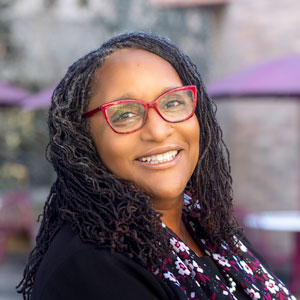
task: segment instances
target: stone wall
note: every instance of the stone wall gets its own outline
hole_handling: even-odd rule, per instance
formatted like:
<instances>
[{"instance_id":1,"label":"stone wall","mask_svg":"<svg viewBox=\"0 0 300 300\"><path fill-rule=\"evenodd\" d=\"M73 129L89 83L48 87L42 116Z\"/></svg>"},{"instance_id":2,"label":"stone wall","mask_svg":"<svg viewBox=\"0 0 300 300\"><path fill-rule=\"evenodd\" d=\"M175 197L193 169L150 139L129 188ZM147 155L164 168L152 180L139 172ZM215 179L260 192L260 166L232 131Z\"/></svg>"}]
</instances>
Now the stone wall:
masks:
<instances>
[{"instance_id":1,"label":"stone wall","mask_svg":"<svg viewBox=\"0 0 300 300\"><path fill-rule=\"evenodd\" d=\"M219 19L218 36L214 41L213 52L211 59L212 68L210 74L210 79L213 80L232 72L238 71L251 65L267 59L271 59L293 53L300 53L300 17L299 19L300 3L298 0L279 0L275 1L263 0L256 1L250 0L233 0L222 13L222 17Z\"/></svg>"}]
</instances>

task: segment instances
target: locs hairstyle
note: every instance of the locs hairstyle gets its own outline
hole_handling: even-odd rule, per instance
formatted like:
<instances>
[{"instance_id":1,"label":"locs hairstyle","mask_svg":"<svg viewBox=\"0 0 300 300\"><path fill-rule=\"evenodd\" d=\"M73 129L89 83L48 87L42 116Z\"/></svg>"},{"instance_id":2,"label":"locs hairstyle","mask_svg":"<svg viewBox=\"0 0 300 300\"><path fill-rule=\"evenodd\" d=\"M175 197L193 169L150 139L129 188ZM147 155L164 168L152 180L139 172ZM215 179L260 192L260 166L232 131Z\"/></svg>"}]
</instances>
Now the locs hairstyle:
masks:
<instances>
[{"instance_id":1,"label":"locs hairstyle","mask_svg":"<svg viewBox=\"0 0 300 300\"><path fill-rule=\"evenodd\" d=\"M187 187L192 195L194 204L198 198L201 208L201 218L199 218L199 225L216 246L224 240L230 245L234 246L233 235L239 235L239 230L233 215L231 181L228 151L222 140L222 132L215 118L215 106L209 98L195 65L169 40L150 33L135 32L119 35L107 41L98 49L81 58L71 66L53 93L48 122L50 137L46 155L57 173L57 178L52 186L44 208L43 216L35 247L30 254L29 261L24 272L24 277L18 287L24 298L29 299L37 270L52 238L66 220L72 223L74 229L84 241L107 247L113 252L117 251L131 258L149 270L154 270L164 258L170 256L170 250L164 229L161 225L160 216L152 207L150 198L133 183L116 177L102 163L96 151L89 129L89 121L83 117L92 94L95 71L101 66L108 55L121 48L138 48L154 53L169 62L178 73L184 85L196 85L198 96L196 112L200 127L200 151L198 163Z\"/></svg>"}]
</instances>

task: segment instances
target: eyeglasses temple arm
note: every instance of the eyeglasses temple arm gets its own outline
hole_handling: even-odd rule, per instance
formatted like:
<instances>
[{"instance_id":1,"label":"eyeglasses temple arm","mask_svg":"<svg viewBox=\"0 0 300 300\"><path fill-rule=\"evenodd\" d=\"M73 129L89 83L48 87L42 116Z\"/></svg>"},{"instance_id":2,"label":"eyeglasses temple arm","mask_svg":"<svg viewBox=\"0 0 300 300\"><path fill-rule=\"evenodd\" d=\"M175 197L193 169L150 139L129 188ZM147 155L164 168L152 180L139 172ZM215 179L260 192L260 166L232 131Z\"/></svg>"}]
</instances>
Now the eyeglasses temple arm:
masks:
<instances>
[{"instance_id":1,"label":"eyeglasses temple arm","mask_svg":"<svg viewBox=\"0 0 300 300\"><path fill-rule=\"evenodd\" d=\"M99 107L98 107L88 112L83 115L85 118L88 118L92 116L97 112L101 110L101 106Z\"/></svg>"}]
</instances>

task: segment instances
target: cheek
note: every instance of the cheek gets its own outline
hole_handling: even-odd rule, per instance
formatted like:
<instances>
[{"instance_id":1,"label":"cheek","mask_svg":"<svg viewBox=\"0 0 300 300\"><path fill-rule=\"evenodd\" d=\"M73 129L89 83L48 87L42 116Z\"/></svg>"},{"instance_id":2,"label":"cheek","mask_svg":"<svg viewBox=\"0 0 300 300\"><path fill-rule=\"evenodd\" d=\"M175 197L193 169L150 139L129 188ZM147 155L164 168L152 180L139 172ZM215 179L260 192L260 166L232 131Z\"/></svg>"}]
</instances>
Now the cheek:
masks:
<instances>
[{"instance_id":1,"label":"cheek","mask_svg":"<svg viewBox=\"0 0 300 300\"><path fill-rule=\"evenodd\" d=\"M191 122L187 125L189 125L186 131L186 135L188 138L190 146L191 154L190 152L191 158L191 160L193 164L193 168L195 168L196 165L199 158L199 149L200 133L200 129L198 120L196 116L194 115L190 120Z\"/></svg>"},{"instance_id":2,"label":"cheek","mask_svg":"<svg viewBox=\"0 0 300 300\"><path fill-rule=\"evenodd\" d=\"M132 152L131 146L133 142L127 141L128 136L120 135L115 133L105 124L98 122L98 124L91 124L91 131L94 142L99 156L105 166L113 173L118 176L123 177L123 173L127 168L129 160L128 153Z\"/></svg>"}]
</instances>

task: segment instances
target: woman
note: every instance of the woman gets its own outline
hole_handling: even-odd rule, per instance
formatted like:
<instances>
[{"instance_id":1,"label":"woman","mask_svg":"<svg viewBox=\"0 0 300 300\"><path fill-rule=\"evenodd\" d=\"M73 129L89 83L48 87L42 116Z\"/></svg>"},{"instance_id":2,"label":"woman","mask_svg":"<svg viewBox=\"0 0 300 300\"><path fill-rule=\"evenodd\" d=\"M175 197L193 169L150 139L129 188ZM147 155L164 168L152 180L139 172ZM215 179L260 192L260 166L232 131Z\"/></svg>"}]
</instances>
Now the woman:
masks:
<instances>
[{"instance_id":1,"label":"woman","mask_svg":"<svg viewBox=\"0 0 300 300\"><path fill-rule=\"evenodd\" d=\"M233 216L231 181L229 164L223 153L222 133L216 121L214 107L206 92L195 66L177 47L168 40L151 34L141 33L130 33L116 36L72 65L54 92L48 120L50 132L49 158L57 173L57 179L51 189L44 211L36 246L31 254L20 289L25 299L245 299L295 299L280 280L264 266L249 244L243 239Z\"/></svg>"}]
</instances>

